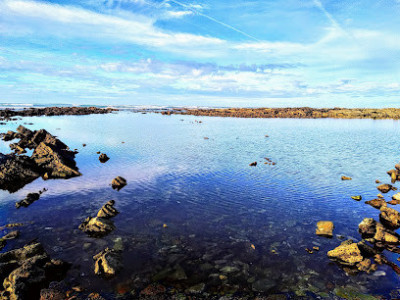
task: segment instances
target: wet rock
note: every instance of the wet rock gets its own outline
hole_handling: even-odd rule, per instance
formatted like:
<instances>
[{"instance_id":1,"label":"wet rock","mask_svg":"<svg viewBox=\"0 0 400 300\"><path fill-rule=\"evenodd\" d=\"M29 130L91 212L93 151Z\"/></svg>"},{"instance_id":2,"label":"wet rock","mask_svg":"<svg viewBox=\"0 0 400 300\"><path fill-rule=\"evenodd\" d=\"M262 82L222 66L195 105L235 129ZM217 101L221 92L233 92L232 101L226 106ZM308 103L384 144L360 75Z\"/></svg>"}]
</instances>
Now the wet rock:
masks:
<instances>
[{"instance_id":1,"label":"wet rock","mask_svg":"<svg viewBox=\"0 0 400 300\"><path fill-rule=\"evenodd\" d=\"M108 219L116 216L119 212L114 208L115 202L114 200L110 200L100 209L97 215L98 218L104 218Z\"/></svg>"},{"instance_id":2,"label":"wet rock","mask_svg":"<svg viewBox=\"0 0 400 300\"><path fill-rule=\"evenodd\" d=\"M103 163L107 162L110 158L106 155L108 154L103 153L101 155L100 153L99 160L102 164Z\"/></svg>"},{"instance_id":3,"label":"wet rock","mask_svg":"<svg viewBox=\"0 0 400 300\"><path fill-rule=\"evenodd\" d=\"M396 182L396 181L400 179L400 175L399 170L395 169L391 170L386 173L391 177L391 182L392 184Z\"/></svg>"},{"instance_id":4,"label":"wet rock","mask_svg":"<svg viewBox=\"0 0 400 300\"><path fill-rule=\"evenodd\" d=\"M113 189L118 191L123 188L123 187L127 185L127 180L120 176L117 176L117 177L113 179L111 184Z\"/></svg>"},{"instance_id":5,"label":"wet rock","mask_svg":"<svg viewBox=\"0 0 400 300\"><path fill-rule=\"evenodd\" d=\"M34 202L40 199L40 193L28 193L24 200L19 201L15 204L16 208L20 208L21 206L26 207L27 207Z\"/></svg>"},{"instance_id":6,"label":"wet rock","mask_svg":"<svg viewBox=\"0 0 400 300\"><path fill-rule=\"evenodd\" d=\"M47 174L46 178L69 178L81 175L76 166L74 159L75 154L71 151L65 150L58 148L54 145L41 142L35 149L32 158L39 168L41 169L42 173Z\"/></svg>"},{"instance_id":7,"label":"wet rock","mask_svg":"<svg viewBox=\"0 0 400 300\"><path fill-rule=\"evenodd\" d=\"M94 256L92 257L95 261L95 267L94 271L96 275L101 275L109 277L111 276L115 276L118 271L122 268L120 252L113 249L107 248L106 249Z\"/></svg>"},{"instance_id":8,"label":"wet rock","mask_svg":"<svg viewBox=\"0 0 400 300\"><path fill-rule=\"evenodd\" d=\"M9 191L10 193L17 191L25 185L31 182L36 179L40 176L39 171L37 166L32 159L26 156L16 156L15 154L11 154L5 155L0 153L0 189Z\"/></svg>"},{"instance_id":9,"label":"wet rock","mask_svg":"<svg viewBox=\"0 0 400 300\"><path fill-rule=\"evenodd\" d=\"M96 237L102 237L108 234L113 231L115 227L112 221L107 219L95 217L89 217L79 225L79 229L91 236Z\"/></svg>"},{"instance_id":10,"label":"wet rock","mask_svg":"<svg viewBox=\"0 0 400 300\"><path fill-rule=\"evenodd\" d=\"M379 217L382 224L390 228L391 228L395 229L400 228L400 213L396 210L392 208L386 207L381 207L380 210L381 212Z\"/></svg>"},{"instance_id":11,"label":"wet rock","mask_svg":"<svg viewBox=\"0 0 400 300\"><path fill-rule=\"evenodd\" d=\"M365 203L370 205L375 208L380 209L382 207L386 207L387 205L386 201L383 199L372 199L374 200L366 201Z\"/></svg>"},{"instance_id":12,"label":"wet rock","mask_svg":"<svg viewBox=\"0 0 400 300\"><path fill-rule=\"evenodd\" d=\"M400 239L400 235L391 230L386 228L380 223L371 218L365 218L359 225L359 232L363 239L374 244L379 243L382 245L391 244L391 245L395 244L399 244Z\"/></svg>"},{"instance_id":13,"label":"wet rock","mask_svg":"<svg viewBox=\"0 0 400 300\"><path fill-rule=\"evenodd\" d=\"M60 280L65 274L70 265L58 260L52 260L44 250L40 243L36 243L14 250L0 254L0 278L3 282L4 289L1 293L0 298L5 300L8 299L12 300L17 299L35 299L39 298L40 290L47 287L50 282L54 280Z\"/></svg>"},{"instance_id":14,"label":"wet rock","mask_svg":"<svg viewBox=\"0 0 400 300\"><path fill-rule=\"evenodd\" d=\"M369 273L374 272L377 270L377 265L372 263L370 259L364 259L364 260L356 265L358 271L365 272L369 274Z\"/></svg>"},{"instance_id":15,"label":"wet rock","mask_svg":"<svg viewBox=\"0 0 400 300\"><path fill-rule=\"evenodd\" d=\"M333 232L334 226L333 222L329 221L319 221L317 224L316 233L317 235L331 238L333 236Z\"/></svg>"},{"instance_id":16,"label":"wet rock","mask_svg":"<svg viewBox=\"0 0 400 300\"><path fill-rule=\"evenodd\" d=\"M361 201L362 200L362 196L351 196L352 199L357 201Z\"/></svg>"},{"instance_id":17,"label":"wet rock","mask_svg":"<svg viewBox=\"0 0 400 300\"><path fill-rule=\"evenodd\" d=\"M250 166L257 166L257 162L253 162L248 165Z\"/></svg>"},{"instance_id":18,"label":"wet rock","mask_svg":"<svg viewBox=\"0 0 400 300\"><path fill-rule=\"evenodd\" d=\"M115 202L114 200L109 200L99 211L96 217L90 217L86 218L84 222L79 225L79 229L91 236L100 237L104 236L108 234L116 228L113 223L110 219L120 213L114 208Z\"/></svg>"},{"instance_id":19,"label":"wet rock","mask_svg":"<svg viewBox=\"0 0 400 300\"><path fill-rule=\"evenodd\" d=\"M347 176L342 176L341 179L341 180L345 181L343 180L352 180L352 178Z\"/></svg>"},{"instance_id":20,"label":"wet rock","mask_svg":"<svg viewBox=\"0 0 400 300\"><path fill-rule=\"evenodd\" d=\"M381 184L383 185L379 185L377 188L380 192L385 193L387 193L392 190L392 185L388 184Z\"/></svg>"},{"instance_id":21,"label":"wet rock","mask_svg":"<svg viewBox=\"0 0 400 300\"><path fill-rule=\"evenodd\" d=\"M353 266L360 262L364 259L357 245L357 243L355 243L350 240L342 243L341 245L334 249L328 252L327 254L330 259L334 260L343 265L349 266Z\"/></svg>"}]
</instances>

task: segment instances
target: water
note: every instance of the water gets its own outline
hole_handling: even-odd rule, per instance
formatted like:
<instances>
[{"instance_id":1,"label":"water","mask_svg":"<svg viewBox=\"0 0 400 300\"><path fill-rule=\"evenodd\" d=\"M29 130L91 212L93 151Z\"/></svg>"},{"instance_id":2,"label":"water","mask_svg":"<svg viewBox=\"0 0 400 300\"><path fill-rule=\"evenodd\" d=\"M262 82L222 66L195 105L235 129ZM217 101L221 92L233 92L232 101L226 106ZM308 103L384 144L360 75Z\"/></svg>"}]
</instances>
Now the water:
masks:
<instances>
[{"instance_id":1,"label":"water","mask_svg":"<svg viewBox=\"0 0 400 300\"><path fill-rule=\"evenodd\" d=\"M1 126L1 131L14 130L20 124L32 122L30 129L46 129L68 145L79 150L76 161L83 176L66 180L37 180L15 193L0 191L0 215L2 223L23 222L20 238L9 242L4 251L10 250L38 237L51 256L74 263L65 280L70 284L79 284L88 291L100 292L112 299L117 292L133 291L137 293L155 280L167 287L169 293L180 292L199 283L205 283L203 295L252 294L254 289L264 290L268 293L284 293L292 297L297 295L335 297L334 288L353 287L363 293L388 296L400 287L399 278L389 267L379 266L378 270L386 273L385 277L362 273L350 277L327 258L326 253L341 243L338 237L328 239L315 235L315 225L320 220L332 220L335 225L334 234L359 241L358 225L364 217L378 218L379 211L363 203L352 200L349 196L362 195L365 200L374 199L377 193L375 180L390 181L386 171L393 168L400 158L399 120L350 120L328 119L307 120L285 119L239 119L150 114L143 114L124 111L107 115L40 117L27 118ZM113 219L117 229L105 238L97 239L88 237L76 228L86 217L95 215L100 207L113 198L120 213ZM94 276L92 256L107 247L113 247L117 239L122 239L124 268L116 278L107 280ZM36 192L45 187L49 190L40 199L27 208L15 209L14 204L29 192ZM127 178L128 185L117 193L109 186L115 176ZM97 151L105 152L111 159L105 164L99 163ZM304 249L319 246L321 250L310 255ZM0 143L0 152L9 153L7 143ZM353 181L341 181L342 174L353 177ZM271 159L277 165L265 165L265 157ZM395 263L397 255L385 253ZM257 168L248 166L253 160L258 162Z\"/></svg>"}]
</instances>

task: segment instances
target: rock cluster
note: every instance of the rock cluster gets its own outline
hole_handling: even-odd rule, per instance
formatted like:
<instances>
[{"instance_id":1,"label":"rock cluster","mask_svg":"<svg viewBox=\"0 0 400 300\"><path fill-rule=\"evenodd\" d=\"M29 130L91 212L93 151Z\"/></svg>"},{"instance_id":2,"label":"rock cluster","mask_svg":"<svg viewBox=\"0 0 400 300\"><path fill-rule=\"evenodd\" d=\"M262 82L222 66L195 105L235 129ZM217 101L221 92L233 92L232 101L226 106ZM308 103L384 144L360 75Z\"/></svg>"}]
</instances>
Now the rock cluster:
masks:
<instances>
[{"instance_id":1,"label":"rock cluster","mask_svg":"<svg viewBox=\"0 0 400 300\"><path fill-rule=\"evenodd\" d=\"M95 217L88 217L79 225L79 229L91 236L98 237L102 237L108 234L113 231L115 227L113 223L110 219L120 213L114 208L115 202L114 200L110 200L101 208Z\"/></svg>"},{"instance_id":2,"label":"rock cluster","mask_svg":"<svg viewBox=\"0 0 400 300\"><path fill-rule=\"evenodd\" d=\"M51 281L62 279L70 265L60 260L51 259L40 243L35 243L4 253L0 254L0 279L3 283L3 289L0 293L0 298L5 300L34 299L39 298L41 289L46 288Z\"/></svg>"},{"instance_id":3,"label":"rock cluster","mask_svg":"<svg viewBox=\"0 0 400 300\"><path fill-rule=\"evenodd\" d=\"M81 175L79 172L75 162L75 152L70 151L67 145L51 134L44 129L32 131L20 125L15 132L10 131L2 135L2 139L6 141L15 139L19 139L19 141L10 145L11 149L18 149L17 153L22 153L27 148L33 150L33 154L29 157L25 155L7 154L9 155L0 154L0 188L12 192L16 191L40 176L44 179L57 178L68 178Z\"/></svg>"}]
</instances>

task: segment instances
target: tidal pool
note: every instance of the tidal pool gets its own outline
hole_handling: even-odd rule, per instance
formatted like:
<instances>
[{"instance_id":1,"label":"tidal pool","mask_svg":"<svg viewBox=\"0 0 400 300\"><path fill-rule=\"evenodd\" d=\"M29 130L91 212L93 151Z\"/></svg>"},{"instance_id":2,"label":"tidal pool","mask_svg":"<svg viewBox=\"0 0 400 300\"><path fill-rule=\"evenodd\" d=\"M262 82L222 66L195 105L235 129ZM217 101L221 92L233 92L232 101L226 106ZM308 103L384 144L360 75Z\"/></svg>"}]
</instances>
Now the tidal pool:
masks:
<instances>
[{"instance_id":1,"label":"tidal pool","mask_svg":"<svg viewBox=\"0 0 400 300\"><path fill-rule=\"evenodd\" d=\"M76 161L82 176L66 180L36 180L15 193L0 191L0 215L2 224L22 222L21 237L9 242L2 252L21 246L37 237L52 257L63 259L73 264L65 280L69 286L79 285L89 292L98 292L108 299L137 297L144 288L155 282L164 285L166 298L193 294L205 298L233 295L240 297L262 294L281 294L291 298L334 298L349 292L397 298L400 287L399 276L382 264L375 273L350 276L328 259L326 252L336 247L345 239L361 240L357 226L365 217L378 218L379 210L363 203L376 197L376 179L386 182L390 181L387 171L400 161L400 122L391 120L287 119L243 119L133 113L129 110L111 114L101 115L23 118L0 126L0 131L15 130L19 124L34 123L25 126L32 130L44 128L58 137L72 149L78 148ZM120 213L113 220L117 229L104 238L90 238L77 228L86 217L95 215L101 206L112 199ZM104 279L94 275L92 257L106 247L123 248L123 269L114 279ZM332 220L335 226L333 239L316 236L314 230L319 220ZM15 202L24 198L28 192L36 192L44 188L48 189L41 198L27 208L15 209ZM128 185L118 192L109 185L116 175L127 179ZM103 165L99 162L97 151L105 152L111 159ZM9 154L8 143L0 142L0 152ZM304 250L314 246L321 248L311 255ZM354 180L342 182L341 175L351 176ZM351 200L353 195L362 195L364 201ZM395 263L398 255L384 252ZM266 157L277 164L266 164ZM255 161L259 162L255 168L248 165Z\"/></svg>"}]
</instances>

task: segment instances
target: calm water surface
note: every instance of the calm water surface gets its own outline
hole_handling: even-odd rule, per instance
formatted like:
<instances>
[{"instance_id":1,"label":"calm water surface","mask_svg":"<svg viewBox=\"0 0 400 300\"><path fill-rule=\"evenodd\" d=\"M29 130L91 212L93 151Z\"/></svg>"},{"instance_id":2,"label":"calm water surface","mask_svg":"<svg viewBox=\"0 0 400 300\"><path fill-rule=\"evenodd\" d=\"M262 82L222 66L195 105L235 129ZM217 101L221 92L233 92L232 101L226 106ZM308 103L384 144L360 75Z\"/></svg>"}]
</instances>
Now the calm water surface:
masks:
<instances>
[{"instance_id":1,"label":"calm water surface","mask_svg":"<svg viewBox=\"0 0 400 300\"><path fill-rule=\"evenodd\" d=\"M258 291L268 293L285 293L291 297L300 296L333 298L337 287L354 288L363 293L390 296L400 287L399 277L387 266L380 266L375 274L349 276L327 258L326 252L339 245L341 236L359 241L358 225L364 217L378 218L379 210L351 199L351 195L362 195L365 200L373 199L377 193L375 180L389 181L386 172L400 160L399 122L390 120L347 120L243 119L173 116L120 112L116 114L104 115L26 118L0 127L3 132L26 122L34 122L26 127L33 129L45 128L72 148L80 150L75 160L83 176L67 180L37 180L15 193L0 191L0 215L2 223L23 222L20 239L9 242L3 252L19 246L35 238L39 239L51 255L74 263L66 279L69 284L79 284L89 291L98 291L111 298L116 292L139 291L155 280L179 292L204 282L204 294L250 294ZM117 229L105 238L97 239L88 237L76 228L86 217L95 215L100 207L110 199L114 199L120 214L113 219ZM105 248L122 245L124 269L115 279L105 280L94 275L92 256ZM332 220L335 224L334 239L315 236L315 225L318 220ZM16 209L14 204L29 192L36 192L45 187L49 190L29 208ZM111 189L109 182L118 175L127 179L128 185L118 192ZM106 153L111 158L105 165L98 162L97 150ZM319 246L321 250L310 255L303 249ZM0 152L9 153L7 143L1 142ZM353 181L340 181L341 174L353 177ZM264 165L265 157L271 159L277 165ZM248 166L253 160L258 162L257 168ZM385 254L396 262L397 255Z\"/></svg>"}]
</instances>

